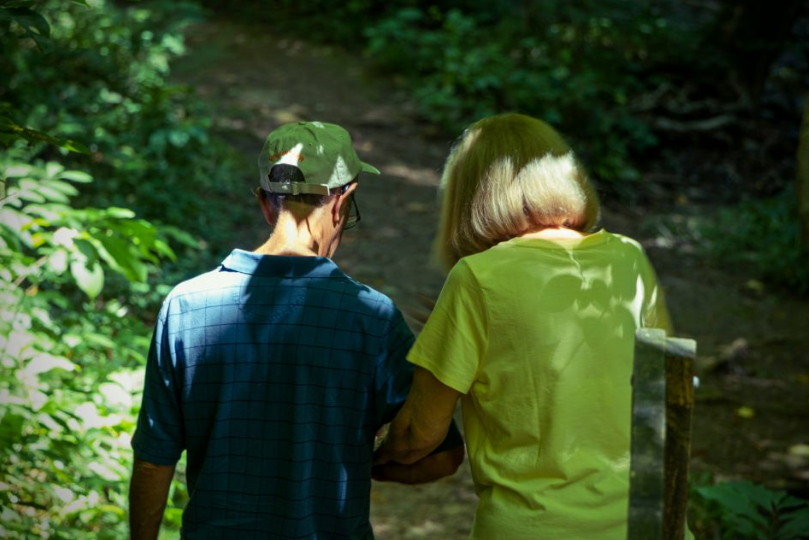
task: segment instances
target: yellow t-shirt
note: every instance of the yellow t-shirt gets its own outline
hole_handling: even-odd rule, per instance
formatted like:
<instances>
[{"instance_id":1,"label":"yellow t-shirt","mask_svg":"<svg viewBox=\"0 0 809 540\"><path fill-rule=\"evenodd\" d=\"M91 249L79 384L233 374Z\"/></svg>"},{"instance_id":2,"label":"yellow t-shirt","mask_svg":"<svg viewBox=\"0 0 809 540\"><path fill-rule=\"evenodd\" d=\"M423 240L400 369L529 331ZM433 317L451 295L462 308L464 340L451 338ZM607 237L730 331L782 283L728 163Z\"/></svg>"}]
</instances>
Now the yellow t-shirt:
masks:
<instances>
[{"instance_id":1,"label":"yellow t-shirt","mask_svg":"<svg viewBox=\"0 0 809 540\"><path fill-rule=\"evenodd\" d=\"M433 313L408 356L410 361L431 371L440 381L464 394L462 401L465 437L476 492L480 498L471 538L483 540L559 539L570 540L625 540L626 534L630 454L631 378L635 330L640 327L658 327L670 332L669 317L652 267L639 244L625 237L602 231L580 239L545 240L516 238L459 261L450 272Z\"/></svg>"}]
</instances>

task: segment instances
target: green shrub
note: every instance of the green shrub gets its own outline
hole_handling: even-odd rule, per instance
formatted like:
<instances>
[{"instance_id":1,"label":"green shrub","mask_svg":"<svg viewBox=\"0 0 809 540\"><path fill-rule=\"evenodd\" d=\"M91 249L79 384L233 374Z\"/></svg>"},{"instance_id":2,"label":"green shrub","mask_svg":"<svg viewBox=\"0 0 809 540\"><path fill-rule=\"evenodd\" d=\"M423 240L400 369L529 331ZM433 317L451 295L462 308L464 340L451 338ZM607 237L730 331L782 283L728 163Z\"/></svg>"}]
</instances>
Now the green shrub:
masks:
<instances>
[{"instance_id":1,"label":"green shrub","mask_svg":"<svg viewBox=\"0 0 809 540\"><path fill-rule=\"evenodd\" d=\"M748 200L735 207L722 210L702 232L708 242L708 253L727 264L735 264L751 270L758 277L768 281L779 287L803 295L809 294L809 266L801 256L799 248L799 229L794 190L790 188L773 198L764 200Z\"/></svg>"},{"instance_id":2,"label":"green shrub","mask_svg":"<svg viewBox=\"0 0 809 540\"><path fill-rule=\"evenodd\" d=\"M727 540L804 540L809 538L809 502L789 495L785 491L772 490L748 481L726 482L697 488L692 495L692 503L702 535Z\"/></svg>"},{"instance_id":3,"label":"green shrub","mask_svg":"<svg viewBox=\"0 0 809 540\"><path fill-rule=\"evenodd\" d=\"M182 30L202 16L199 8L190 2L153 2L146 7L136 4L118 8L102 0L88 0L91 7L59 1L42 2L41 12L51 23L51 44L45 54L23 41L3 40L0 54L9 60L0 66L0 100L13 107L16 115L12 120L59 138L81 140L90 149L90 156L63 156L66 166L84 169L101 180L81 189L77 203L101 208L114 206L130 208L141 218L178 226L216 246L243 214L224 207L233 190L227 185L234 180L232 160L222 143L210 136L212 125L206 110L191 88L169 84L169 62L184 52ZM220 254L184 251L180 259L186 272L213 264ZM35 147L31 157L54 158L53 147Z\"/></svg>"},{"instance_id":4,"label":"green shrub","mask_svg":"<svg viewBox=\"0 0 809 540\"><path fill-rule=\"evenodd\" d=\"M166 86L169 59L183 50L179 25L197 11L191 4L154 4L150 11L136 6L123 10L99 0L72 3L0 0L0 167L0 462L0 538L126 539L126 494L131 465L130 437L134 429L155 306L182 271L199 271L201 261L209 259L191 233L212 240L229 230L221 224L238 217L217 194L227 190L227 157L208 134L210 122L188 89ZM175 482L165 520L176 533L187 492ZM180 263L170 277L158 265L175 260Z\"/></svg>"},{"instance_id":5,"label":"green shrub","mask_svg":"<svg viewBox=\"0 0 809 540\"><path fill-rule=\"evenodd\" d=\"M3 507L0 534L3 538L125 538L126 491L130 467L129 437L133 429L150 327L132 315L124 293L118 298L106 294L105 278L116 273L123 283L143 282L156 271L160 258L174 258L165 232L120 207L75 209L70 201L78 192L74 185L93 181L85 171L67 170L57 162L26 162L14 160L21 151L11 148L0 161L2 176L0 206L0 411L0 460L5 464L0 475L0 499Z\"/></svg>"},{"instance_id":6,"label":"green shrub","mask_svg":"<svg viewBox=\"0 0 809 540\"><path fill-rule=\"evenodd\" d=\"M378 68L396 74L409 86L423 117L455 133L479 117L513 110L545 119L571 138L597 177L604 181L607 187L628 195L633 189L625 184L637 181L639 176L633 162L656 145L655 135L641 113L632 108L633 102L661 81L643 74L652 62L663 62L662 54L651 60L654 51L668 49L667 45L679 35L667 21L649 8L606 7L599 10L556 9L562 4L554 2L521 18L517 11L495 19L487 11L466 13L458 9L441 10L434 7L424 10L414 7L402 8L364 30L368 41L365 54Z\"/></svg>"}]
</instances>

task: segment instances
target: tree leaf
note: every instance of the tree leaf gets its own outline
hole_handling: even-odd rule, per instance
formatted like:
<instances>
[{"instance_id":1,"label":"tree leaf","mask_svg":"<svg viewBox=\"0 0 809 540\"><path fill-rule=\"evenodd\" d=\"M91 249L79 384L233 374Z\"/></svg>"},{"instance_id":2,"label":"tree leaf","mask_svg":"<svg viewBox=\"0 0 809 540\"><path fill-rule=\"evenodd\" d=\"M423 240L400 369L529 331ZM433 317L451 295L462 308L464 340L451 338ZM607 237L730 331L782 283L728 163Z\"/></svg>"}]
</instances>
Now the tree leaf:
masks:
<instances>
[{"instance_id":1,"label":"tree leaf","mask_svg":"<svg viewBox=\"0 0 809 540\"><path fill-rule=\"evenodd\" d=\"M45 18L35 11L27 7L9 7L0 9L0 18L8 20L12 20L22 27L29 35L33 34L32 29L36 30L39 35L46 37L50 37L50 26Z\"/></svg>"},{"instance_id":2,"label":"tree leaf","mask_svg":"<svg viewBox=\"0 0 809 540\"><path fill-rule=\"evenodd\" d=\"M115 207L111 207L107 209L107 216L118 219L129 219L134 218L136 214L131 210L126 208Z\"/></svg>"},{"instance_id":3,"label":"tree leaf","mask_svg":"<svg viewBox=\"0 0 809 540\"><path fill-rule=\"evenodd\" d=\"M86 172L77 170L69 170L61 172L60 178L64 179L79 183L90 183L94 180L92 176Z\"/></svg>"},{"instance_id":4,"label":"tree leaf","mask_svg":"<svg viewBox=\"0 0 809 540\"><path fill-rule=\"evenodd\" d=\"M49 270L57 275L62 275L67 269L68 253L63 249L59 249L51 253L46 262L46 266Z\"/></svg>"},{"instance_id":5,"label":"tree leaf","mask_svg":"<svg viewBox=\"0 0 809 540\"><path fill-rule=\"evenodd\" d=\"M27 375L38 375L56 369L60 369L68 371L75 371L76 365L65 357L57 356L45 353L40 353L35 356L28 362L23 371Z\"/></svg>"},{"instance_id":6,"label":"tree leaf","mask_svg":"<svg viewBox=\"0 0 809 540\"><path fill-rule=\"evenodd\" d=\"M34 40L41 52L48 52L50 48L50 26L47 21L42 15L27 7L9 7L0 9L0 20L15 22L20 26L28 37Z\"/></svg>"},{"instance_id":7,"label":"tree leaf","mask_svg":"<svg viewBox=\"0 0 809 540\"><path fill-rule=\"evenodd\" d=\"M132 245L124 240L115 236L109 236L104 233L94 237L101 245L99 252L102 258L109 264L112 269L125 276L128 280L136 282L142 282L146 280L148 271L146 267L139 258L136 252L132 249Z\"/></svg>"},{"instance_id":8,"label":"tree leaf","mask_svg":"<svg viewBox=\"0 0 809 540\"><path fill-rule=\"evenodd\" d=\"M163 234L180 243L193 248L197 248L199 246L199 242L195 237L184 231L176 227L170 226L164 226L160 228Z\"/></svg>"},{"instance_id":9,"label":"tree leaf","mask_svg":"<svg viewBox=\"0 0 809 540\"><path fill-rule=\"evenodd\" d=\"M22 139L32 143L44 142L75 153L90 154L89 149L81 143L71 140L63 140L52 136L48 134L19 124L7 116L0 115L0 139L6 142L11 142L18 139Z\"/></svg>"},{"instance_id":10,"label":"tree leaf","mask_svg":"<svg viewBox=\"0 0 809 540\"><path fill-rule=\"evenodd\" d=\"M87 294L90 299L95 299L103 288L104 282L104 274L103 270L97 261L93 262L89 268L86 266L85 261L75 260L70 265L70 269L78 287Z\"/></svg>"}]
</instances>

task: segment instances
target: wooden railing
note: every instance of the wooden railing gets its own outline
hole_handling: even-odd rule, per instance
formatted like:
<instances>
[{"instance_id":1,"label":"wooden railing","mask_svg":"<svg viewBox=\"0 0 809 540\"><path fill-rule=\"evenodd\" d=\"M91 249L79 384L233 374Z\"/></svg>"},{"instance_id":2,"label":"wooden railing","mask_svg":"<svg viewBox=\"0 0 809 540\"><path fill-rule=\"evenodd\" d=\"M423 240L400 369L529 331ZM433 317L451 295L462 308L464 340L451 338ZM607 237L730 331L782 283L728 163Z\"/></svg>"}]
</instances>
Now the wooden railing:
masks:
<instances>
[{"instance_id":1,"label":"wooden railing","mask_svg":"<svg viewBox=\"0 0 809 540\"><path fill-rule=\"evenodd\" d=\"M683 540L685 536L685 516L686 512L691 433L691 418L694 400L694 360L696 353L696 343L692 340L666 337L665 331L655 329L642 329L637 332L633 376L630 488L627 540Z\"/></svg>"}]
</instances>

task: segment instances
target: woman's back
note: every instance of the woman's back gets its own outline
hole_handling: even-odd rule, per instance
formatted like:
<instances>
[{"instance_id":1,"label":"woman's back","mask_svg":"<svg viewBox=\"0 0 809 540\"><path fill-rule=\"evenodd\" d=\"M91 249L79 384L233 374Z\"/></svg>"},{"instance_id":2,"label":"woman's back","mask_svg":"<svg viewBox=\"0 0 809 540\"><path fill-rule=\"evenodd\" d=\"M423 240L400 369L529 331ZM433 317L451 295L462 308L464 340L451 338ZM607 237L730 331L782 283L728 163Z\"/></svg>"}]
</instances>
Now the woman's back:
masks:
<instances>
[{"instance_id":1,"label":"woman's back","mask_svg":"<svg viewBox=\"0 0 809 540\"><path fill-rule=\"evenodd\" d=\"M551 240L516 238L461 260L452 270L435 310L409 358L463 393L464 430L474 479L480 500L472 538L558 538L617 539L625 537L628 487L632 356L635 330L642 325L667 328L669 324L652 269L638 243L603 231L583 238Z\"/></svg>"}]
</instances>

